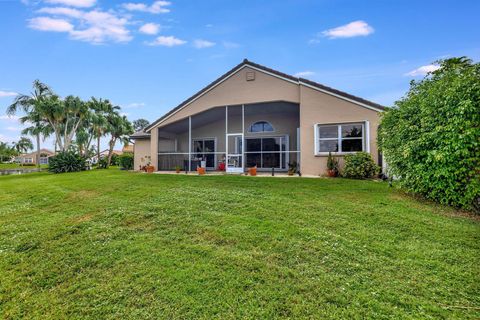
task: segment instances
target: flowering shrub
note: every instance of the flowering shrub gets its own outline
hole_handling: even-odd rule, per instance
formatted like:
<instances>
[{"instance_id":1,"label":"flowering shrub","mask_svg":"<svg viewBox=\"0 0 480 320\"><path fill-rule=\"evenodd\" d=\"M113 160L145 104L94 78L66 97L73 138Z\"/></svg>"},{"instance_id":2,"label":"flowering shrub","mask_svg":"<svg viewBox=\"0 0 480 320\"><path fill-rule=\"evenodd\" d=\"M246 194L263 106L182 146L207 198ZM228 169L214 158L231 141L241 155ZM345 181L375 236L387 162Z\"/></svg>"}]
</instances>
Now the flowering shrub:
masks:
<instances>
[{"instance_id":1,"label":"flowering shrub","mask_svg":"<svg viewBox=\"0 0 480 320\"><path fill-rule=\"evenodd\" d=\"M365 152L359 152L354 154L346 155L344 159L345 161L345 165L343 171L343 176L348 178L361 179L370 178L379 173L380 169L375 163L370 154Z\"/></svg>"}]
</instances>

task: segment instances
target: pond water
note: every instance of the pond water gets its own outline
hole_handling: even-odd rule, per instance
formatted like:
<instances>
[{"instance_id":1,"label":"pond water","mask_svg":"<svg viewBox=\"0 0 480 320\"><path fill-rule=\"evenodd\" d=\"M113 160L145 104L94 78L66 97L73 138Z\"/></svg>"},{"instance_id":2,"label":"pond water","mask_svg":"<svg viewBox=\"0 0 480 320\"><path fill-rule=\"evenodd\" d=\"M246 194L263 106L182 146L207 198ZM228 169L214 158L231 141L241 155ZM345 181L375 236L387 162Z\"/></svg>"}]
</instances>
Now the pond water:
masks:
<instances>
[{"instance_id":1,"label":"pond water","mask_svg":"<svg viewBox=\"0 0 480 320\"><path fill-rule=\"evenodd\" d=\"M18 174L22 174L27 173L38 172L42 170L40 169L34 168L30 168L28 169L0 169L0 175L5 175Z\"/></svg>"}]
</instances>

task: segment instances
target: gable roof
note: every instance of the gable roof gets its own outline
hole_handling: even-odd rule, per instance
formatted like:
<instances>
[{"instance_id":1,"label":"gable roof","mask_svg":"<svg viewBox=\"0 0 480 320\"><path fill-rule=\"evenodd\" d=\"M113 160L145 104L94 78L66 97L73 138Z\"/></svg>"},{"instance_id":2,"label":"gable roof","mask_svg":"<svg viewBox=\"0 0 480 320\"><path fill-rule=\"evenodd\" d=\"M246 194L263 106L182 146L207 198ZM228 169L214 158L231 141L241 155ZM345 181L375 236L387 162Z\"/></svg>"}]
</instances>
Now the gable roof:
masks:
<instances>
[{"instance_id":1,"label":"gable roof","mask_svg":"<svg viewBox=\"0 0 480 320\"><path fill-rule=\"evenodd\" d=\"M151 129L159 123L164 120L177 111L181 109L212 89L219 84L237 72L245 67L249 67L293 83L297 85L303 85L317 90L349 101L376 111L381 111L385 110L385 107L379 104L373 102L347 93L321 84L307 79L293 76L244 59L242 62L224 74L190 97L168 112L145 128L143 133L148 133Z\"/></svg>"},{"instance_id":2,"label":"gable roof","mask_svg":"<svg viewBox=\"0 0 480 320\"><path fill-rule=\"evenodd\" d=\"M40 153L48 154L48 157L52 156L56 153L50 150L45 148L41 148L40 151ZM19 156L23 157L30 156L38 154L36 150L28 153L24 153Z\"/></svg>"}]
</instances>

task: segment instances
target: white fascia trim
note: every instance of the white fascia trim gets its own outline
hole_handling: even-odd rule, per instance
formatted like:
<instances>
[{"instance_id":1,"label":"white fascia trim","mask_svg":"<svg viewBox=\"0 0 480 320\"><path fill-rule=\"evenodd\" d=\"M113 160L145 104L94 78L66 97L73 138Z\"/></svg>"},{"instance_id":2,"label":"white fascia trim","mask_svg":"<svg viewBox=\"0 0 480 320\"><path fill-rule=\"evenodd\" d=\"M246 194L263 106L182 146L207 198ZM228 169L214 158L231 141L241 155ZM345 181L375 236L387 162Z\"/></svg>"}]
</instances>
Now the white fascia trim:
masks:
<instances>
[{"instance_id":1,"label":"white fascia trim","mask_svg":"<svg viewBox=\"0 0 480 320\"><path fill-rule=\"evenodd\" d=\"M186 107L201 97L206 94L225 81L245 68L248 67L255 70L275 77L289 82L294 84L299 85L299 81L294 81L292 80L275 74L258 68L251 65L247 63L240 68L235 72L223 79L219 82L210 88L194 99L185 105L181 108L177 110L164 119L149 130L146 132L150 132L153 128L157 127L162 123L167 120L172 116Z\"/></svg>"},{"instance_id":2,"label":"white fascia trim","mask_svg":"<svg viewBox=\"0 0 480 320\"><path fill-rule=\"evenodd\" d=\"M330 91L319 88L311 85L301 81L298 83L312 89L328 94L344 100L350 102L368 109L373 110L378 112L382 112L385 111L380 109L364 104L359 102L345 97L334 93Z\"/></svg>"}]
</instances>

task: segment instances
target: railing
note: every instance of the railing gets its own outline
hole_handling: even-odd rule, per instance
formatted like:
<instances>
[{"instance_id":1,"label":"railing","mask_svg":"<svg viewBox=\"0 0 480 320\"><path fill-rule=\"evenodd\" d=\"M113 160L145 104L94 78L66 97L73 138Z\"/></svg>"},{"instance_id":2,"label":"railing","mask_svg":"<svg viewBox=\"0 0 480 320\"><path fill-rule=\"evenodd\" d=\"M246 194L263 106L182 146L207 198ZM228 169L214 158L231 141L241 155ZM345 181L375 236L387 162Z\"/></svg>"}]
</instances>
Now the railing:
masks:
<instances>
[{"instance_id":1,"label":"railing","mask_svg":"<svg viewBox=\"0 0 480 320\"><path fill-rule=\"evenodd\" d=\"M189 162L189 153L176 152L178 153L158 153L158 171L174 171L178 168L183 171L195 171L197 167L202 165L202 161L204 161L208 170L220 170L222 166L221 163L225 164L226 160L226 152L214 152L192 153ZM289 164L296 163L298 167L300 151L264 151L260 152L244 152L244 168L256 166L258 171L269 171L273 168L278 171L287 171L289 168ZM190 163L190 170L187 169Z\"/></svg>"}]
</instances>

